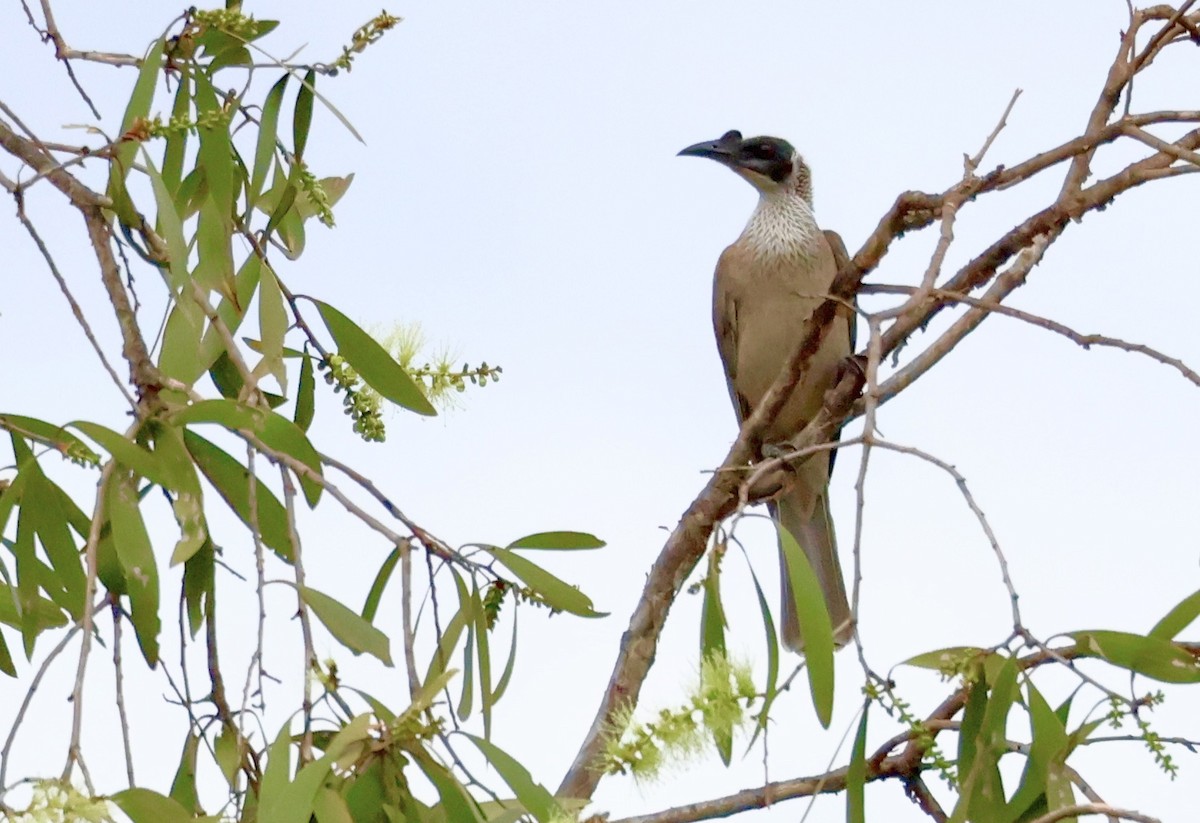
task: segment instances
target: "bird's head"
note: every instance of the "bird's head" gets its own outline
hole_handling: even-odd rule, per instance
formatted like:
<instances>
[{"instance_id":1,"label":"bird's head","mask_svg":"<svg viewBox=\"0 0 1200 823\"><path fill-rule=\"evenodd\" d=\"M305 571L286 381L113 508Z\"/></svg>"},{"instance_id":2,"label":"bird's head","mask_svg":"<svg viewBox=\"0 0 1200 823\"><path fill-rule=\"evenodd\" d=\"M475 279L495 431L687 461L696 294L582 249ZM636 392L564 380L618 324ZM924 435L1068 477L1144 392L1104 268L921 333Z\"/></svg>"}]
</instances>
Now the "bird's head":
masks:
<instances>
[{"instance_id":1,"label":"bird's head","mask_svg":"<svg viewBox=\"0 0 1200 823\"><path fill-rule=\"evenodd\" d=\"M717 140L698 143L679 151L679 156L692 156L710 158L728 167L752 184L760 193L767 195L798 194L811 203L811 180L809 168L791 144L780 138L765 136L743 138L740 132L732 129Z\"/></svg>"}]
</instances>

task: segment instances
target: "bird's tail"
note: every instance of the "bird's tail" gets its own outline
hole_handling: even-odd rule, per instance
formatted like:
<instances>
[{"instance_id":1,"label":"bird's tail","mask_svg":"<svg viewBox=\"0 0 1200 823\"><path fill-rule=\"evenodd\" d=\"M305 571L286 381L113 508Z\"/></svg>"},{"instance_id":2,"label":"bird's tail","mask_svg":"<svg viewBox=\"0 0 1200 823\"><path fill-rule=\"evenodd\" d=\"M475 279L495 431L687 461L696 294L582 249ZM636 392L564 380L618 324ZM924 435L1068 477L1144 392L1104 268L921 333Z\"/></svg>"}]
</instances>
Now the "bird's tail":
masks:
<instances>
[{"instance_id":1,"label":"bird's tail","mask_svg":"<svg viewBox=\"0 0 1200 823\"><path fill-rule=\"evenodd\" d=\"M781 526L791 534L804 552L819 582L831 620L835 645L840 648L848 643L854 634L850 606L848 601L826 494L822 494L815 504L811 518L804 515L804 506L800 504L794 493L778 500L772 507L772 512ZM796 652L803 652L804 643L798 622L785 559L780 551L782 603L782 639L785 646Z\"/></svg>"}]
</instances>

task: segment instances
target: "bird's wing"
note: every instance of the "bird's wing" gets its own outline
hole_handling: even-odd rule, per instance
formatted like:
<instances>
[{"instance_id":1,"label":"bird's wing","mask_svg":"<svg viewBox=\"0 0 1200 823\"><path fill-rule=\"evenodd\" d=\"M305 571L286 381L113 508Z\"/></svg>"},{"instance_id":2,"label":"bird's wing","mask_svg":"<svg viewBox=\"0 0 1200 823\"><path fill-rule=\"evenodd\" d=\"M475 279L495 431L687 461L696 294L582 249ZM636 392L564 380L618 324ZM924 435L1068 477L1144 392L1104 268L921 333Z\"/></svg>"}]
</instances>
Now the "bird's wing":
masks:
<instances>
[{"instance_id":1,"label":"bird's wing","mask_svg":"<svg viewBox=\"0 0 1200 823\"><path fill-rule=\"evenodd\" d=\"M823 233L833 254L836 272L841 272L850 266L850 258L844 242L838 233L832 230L824 230ZM856 351L857 331L856 316L847 309L849 315L849 340L851 352Z\"/></svg>"},{"instance_id":2,"label":"bird's wing","mask_svg":"<svg viewBox=\"0 0 1200 823\"><path fill-rule=\"evenodd\" d=\"M824 230L823 233L832 252L835 266L835 271L839 273L850 266L850 258L844 242L838 233L832 230ZM857 315L846 307L849 343L849 354L853 354L857 349ZM829 473L831 477L836 457L836 450L831 450L829 461ZM840 440L842 428L840 425L832 434L834 440Z\"/></svg>"},{"instance_id":3,"label":"bird's wing","mask_svg":"<svg viewBox=\"0 0 1200 823\"><path fill-rule=\"evenodd\" d=\"M719 259L714 276L713 320L718 350L727 380L727 387L739 425L748 417L750 410L748 400L735 390L737 363L738 326L738 303L736 295L736 281L731 272L732 261L737 251L731 246L725 250Z\"/></svg>"}]
</instances>

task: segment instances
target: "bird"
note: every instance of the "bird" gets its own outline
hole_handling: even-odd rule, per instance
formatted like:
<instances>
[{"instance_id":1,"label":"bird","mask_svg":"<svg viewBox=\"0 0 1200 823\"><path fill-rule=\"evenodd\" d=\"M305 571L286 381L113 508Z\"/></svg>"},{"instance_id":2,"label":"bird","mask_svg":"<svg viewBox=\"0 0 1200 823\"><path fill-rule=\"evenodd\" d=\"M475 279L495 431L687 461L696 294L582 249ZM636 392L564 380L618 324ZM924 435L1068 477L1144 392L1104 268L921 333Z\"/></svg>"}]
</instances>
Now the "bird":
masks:
<instances>
[{"instance_id":1,"label":"bird","mask_svg":"<svg viewBox=\"0 0 1200 823\"><path fill-rule=\"evenodd\" d=\"M743 139L741 132L731 130L717 140L693 144L678 155L708 158L729 168L756 188L759 201L741 235L721 253L714 275L713 324L731 400L740 426L757 406L799 344L804 322L825 301L837 272L847 260L846 248L836 232L819 230L813 214L811 169L791 144L781 138L764 136ZM772 519L797 540L817 577L833 627L835 645L840 648L851 640L854 629L829 508L829 480L835 457L833 450L822 450L795 466L792 485L768 504ZM854 352L854 317L851 308L842 307L783 408L761 438L767 449L796 435L820 409L826 392L836 381L843 361ZM804 647L780 539L782 639L785 647L802 654Z\"/></svg>"}]
</instances>

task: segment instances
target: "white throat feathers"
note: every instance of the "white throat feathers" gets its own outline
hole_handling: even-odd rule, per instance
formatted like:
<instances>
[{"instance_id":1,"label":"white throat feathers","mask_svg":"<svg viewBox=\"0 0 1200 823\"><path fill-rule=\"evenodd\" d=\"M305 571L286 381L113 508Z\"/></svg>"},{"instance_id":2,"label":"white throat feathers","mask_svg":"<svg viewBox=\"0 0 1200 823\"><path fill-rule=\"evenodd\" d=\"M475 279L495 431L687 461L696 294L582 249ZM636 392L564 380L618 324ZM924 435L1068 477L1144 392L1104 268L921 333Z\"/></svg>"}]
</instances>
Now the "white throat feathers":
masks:
<instances>
[{"instance_id":1,"label":"white throat feathers","mask_svg":"<svg viewBox=\"0 0 1200 823\"><path fill-rule=\"evenodd\" d=\"M807 258L813 256L820 231L816 223L810 200L794 189L785 189L780 191L766 192L760 190L760 200L740 238L761 257L772 258Z\"/></svg>"}]
</instances>

